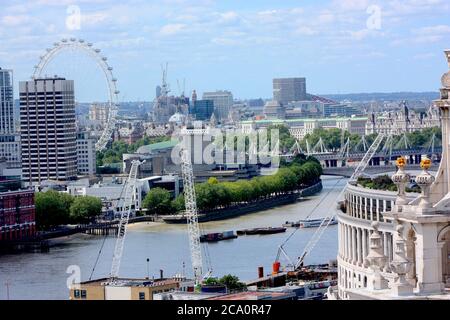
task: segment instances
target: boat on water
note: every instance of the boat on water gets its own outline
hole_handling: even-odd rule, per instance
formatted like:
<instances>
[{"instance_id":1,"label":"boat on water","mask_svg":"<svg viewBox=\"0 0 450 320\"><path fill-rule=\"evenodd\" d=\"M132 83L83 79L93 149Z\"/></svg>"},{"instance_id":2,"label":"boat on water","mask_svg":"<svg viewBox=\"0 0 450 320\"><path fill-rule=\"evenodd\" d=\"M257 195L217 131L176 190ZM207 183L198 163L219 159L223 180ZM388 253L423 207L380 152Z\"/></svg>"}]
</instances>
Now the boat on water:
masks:
<instances>
[{"instance_id":1,"label":"boat on water","mask_svg":"<svg viewBox=\"0 0 450 320\"><path fill-rule=\"evenodd\" d=\"M333 217L329 222L330 218L313 219L309 220L303 220L299 221L300 223L300 227L303 228L312 228L319 227L323 224L325 224L334 225L338 223L335 217Z\"/></svg>"},{"instance_id":2,"label":"boat on water","mask_svg":"<svg viewBox=\"0 0 450 320\"><path fill-rule=\"evenodd\" d=\"M301 223L299 222L301 221L295 222L291 222L287 221L281 226L288 228L299 228Z\"/></svg>"},{"instance_id":3,"label":"boat on water","mask_svg":"<svg viewBox=\"0 0 450 320\"><path fill-rule=\"evenodd\" d=\"M259 228L249 229L239 230L237 231L237 235L265 235L281 233L286 232L287 229L283 227L269 227L267 228Z\"/></svg>"},{"instance_id":4,"label":"boat on water","mask_svg":"<svg viewBox=\"0 0 450 320\"><path fill-rule=\"evenodd\" d=\"M213 233L202 235L200 237L200 242L216 242L225 240L234 239L238 237L235 233L234 231L225 231L227 232L217 233Z\"/></svg>"}]
</instances>

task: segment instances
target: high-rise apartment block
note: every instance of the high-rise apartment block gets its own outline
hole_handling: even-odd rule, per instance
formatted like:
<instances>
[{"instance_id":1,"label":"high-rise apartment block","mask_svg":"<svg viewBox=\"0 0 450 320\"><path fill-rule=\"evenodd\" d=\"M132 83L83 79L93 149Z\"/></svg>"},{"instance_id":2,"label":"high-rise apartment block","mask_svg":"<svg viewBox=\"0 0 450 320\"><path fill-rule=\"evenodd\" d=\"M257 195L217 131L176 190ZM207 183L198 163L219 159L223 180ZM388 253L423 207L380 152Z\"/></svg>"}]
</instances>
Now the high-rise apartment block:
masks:
<instances>
[{"instance_id":1,"label":"high-rise apartment block","mask_svg":"<svg viewBox=\"0 0 450 320\"><path fill-rule=\"evenodd\" d=\"M231 92L227 91L216 91L214 92L205 92L203 95L203 100L212 100L214 103L214 113L217 120L222 121L228 119L231 109L233 105L233 96Z\"/></svg>"},{"instance_id":2,"label":"high-rise apartment block","mask_svg":"<svg viewBox=\"0 0 450 320\"><path fill-rule=\"evenodd\" d=\"M96 150L95 145L97 140L89 136L89 132L77 132L77 168L78 174L83 175L87 175L91 176L96 174Z\"/></svg>"},{"instance_id":3,"label":"high-rise apartment block","mask_svg":"<svg viewBox=\"0 0 450 320\"><path fill-rule=\"evenodd\" d=\"M306 85L306 78L280 78L276 79L273 79L273 96L274 100L286 106L289 102L298 101L302 101L307 100Z\"/></svg>"},{"instance_id":4,"label":"high-rise apartment block","mask_svg":"<svg viewBox=\"0 0 450 320\"><path fill-rule=\"evenodd\" d=\"M13 74L12 70L0 69L0 156L1 160L6 162L7 168L21 168L20 143L20 135L16 132L14 122L14 106L13 83Z\"/></svg>"},{"instance_id":5,"label":"high-rise apartment block","mask_svg":"<svg viewBox=\"0 0 450 320\"><path fill-rule=\"evenodd\" d=\"M75 179L77 175L77 155L74 86L74 81L56 77L54 78L37 79L19 83L20 94L20 115L22 150L22 165L24 181L32 185L37 185L46 180L66 181Z\"/></svg>"}]
</instances>

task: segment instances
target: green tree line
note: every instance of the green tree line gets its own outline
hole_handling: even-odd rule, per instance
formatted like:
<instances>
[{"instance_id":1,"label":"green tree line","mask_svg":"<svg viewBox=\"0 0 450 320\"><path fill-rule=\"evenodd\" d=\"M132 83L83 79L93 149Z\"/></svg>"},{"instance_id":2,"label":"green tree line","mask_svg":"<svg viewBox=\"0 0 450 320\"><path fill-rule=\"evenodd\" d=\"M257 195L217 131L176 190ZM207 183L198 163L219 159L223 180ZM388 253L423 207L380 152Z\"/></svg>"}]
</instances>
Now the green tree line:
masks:
<instances>
[{"instance_id":1,"label":"green tree line","mask_svg":"<svg viewBox=\"0 0 450 320\"><path fill-rule=\"evenodd\" d=\"M79 197L75 197L68 194L56 192L57 191L48 191L44 192L36 193L35 197L36 219L36 224L40 230L46 230L60 225L75 224L84 224L91 221L101 214L102 210L102 203L99 198L87 196Z\"/></svg>"},{"instance_id":2,"label":"green tree line","mask_svg":"<svg viewBox=\"0 0 450 320\"><path fill-rule=\"evenodd\" d=\"M255 202L277 196L291 193L296 190L302 189L315 183L319 180L322 173L322 168L319 162L313 158L308 158L298 155L293 162L280 168L275 175L255 177L249 180L240 180L233 182L220 182L215 178L210 178L207 182L196 184L195 187L197 199L197 206L200 211L204 211L222 208L237 204ZM184 195L179 195L176 199L171 199L171 195L169 191L160 188L156 188L151 190L144 199L143 203L143 207L147 209L148 214L152 215L157 214L162 215L173 214L184 210Z\"/></svg>"}]
</instances>

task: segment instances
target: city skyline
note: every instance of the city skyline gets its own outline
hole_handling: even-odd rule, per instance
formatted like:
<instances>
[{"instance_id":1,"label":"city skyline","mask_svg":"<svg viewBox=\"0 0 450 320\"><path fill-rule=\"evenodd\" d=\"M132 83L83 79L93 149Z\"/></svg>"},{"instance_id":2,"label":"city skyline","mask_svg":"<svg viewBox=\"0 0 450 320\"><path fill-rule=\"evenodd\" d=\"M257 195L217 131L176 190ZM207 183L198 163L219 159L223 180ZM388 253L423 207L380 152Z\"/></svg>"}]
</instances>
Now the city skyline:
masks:
<instances>
[{"instance_id":1,"label":"city skyline","mask_svg":"<svg viewBox=\"0 0 450 320\"><path fill-rule=\"evenodd\" d=\"M117 4L111 0L78 1L76 7L71 6L72 1L59 1L45 0L29 3L7 0L0 14L0 33L3 45L0 51L0 64L4 69L14 69L16 82L28 80L45 49L64 37L82 38L94 43L107 56L114 67L122 94L121 100L153 100L155 86L161 83L161 63L169 62L168 81L177 94L176 80L186 78L186 92L196 88L198 92L228 89L237 98L271 97L273 77L307 77L309 92L322 94L365 92L406 91L436 91L440 72L445 66L439 53L443 51L442 43L450 39L450 26L447 21L450 5L443 0L373 1L360 0L332 1L295 1L246 3L230 1L194 0L164 0L152 2L133 0ZM80 93L79 101L97 99L94 88L92 92Z\"/></svg>"}]
</instances>

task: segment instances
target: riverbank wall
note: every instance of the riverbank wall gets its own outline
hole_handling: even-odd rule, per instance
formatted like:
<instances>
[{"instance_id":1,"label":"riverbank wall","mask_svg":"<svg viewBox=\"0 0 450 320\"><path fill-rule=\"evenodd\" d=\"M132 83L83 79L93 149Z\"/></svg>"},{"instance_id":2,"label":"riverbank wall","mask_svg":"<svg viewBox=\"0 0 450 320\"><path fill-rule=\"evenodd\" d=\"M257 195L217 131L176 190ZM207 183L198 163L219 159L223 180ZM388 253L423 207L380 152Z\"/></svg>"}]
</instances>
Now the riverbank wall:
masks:
<instances>
[{"instance_id":1,"label":"riverbank wall","mask_svg":"<svg viewBox=\"0 0 450 320\"><path fill-rule=\"evenodd\" d=\"M271 209L281 206L292 204L296 202L303 197L311 196L319 192L323 189L322 180L311 186L294 193L277 196L256 202L231 206L226 208L213 210L207 213L200 213L198 216L198 222L205 222L229 219L232 218L248 214ZM186 217L182 216L163 217L163 221L170 224L181 224L187 222Z\"/></svg>"}]
</instances>

